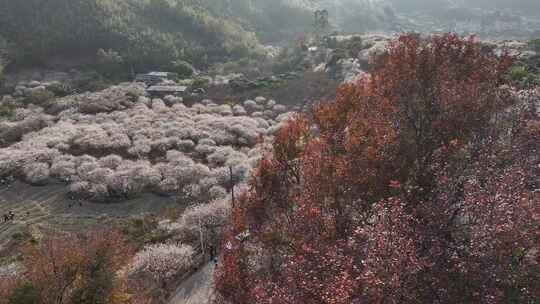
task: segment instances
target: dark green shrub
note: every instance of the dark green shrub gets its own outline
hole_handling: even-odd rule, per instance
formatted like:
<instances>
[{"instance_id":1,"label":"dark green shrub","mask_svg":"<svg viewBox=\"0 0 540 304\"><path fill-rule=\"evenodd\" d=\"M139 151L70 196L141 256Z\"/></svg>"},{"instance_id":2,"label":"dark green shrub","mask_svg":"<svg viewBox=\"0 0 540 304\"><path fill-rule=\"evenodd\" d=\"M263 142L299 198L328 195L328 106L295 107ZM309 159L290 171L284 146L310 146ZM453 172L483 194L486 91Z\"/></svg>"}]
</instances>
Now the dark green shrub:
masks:
<instances>
[{"instance_id":1,"label":"dark green shrub","mask_svg":"<svg viewBox=\"0 0 540 304\"><path fill-rule=\"evenodd\" d=\"M352 57L356 57L360 51L364 49L363 39L359 36L355 36L348 40L347 43L346 48L348 51L350 56Z\"/></svg>"},{"instance_id":2,"label":"dark green shrub","mask_svg":"<svg viewBox=\"0 0 540 304\"><path fill-rule=\"evenodd\" d=\"M39 294L35 288L29 283L25 283L14 290L12 294L11 294L7 303L12 304L34 304L40 302Z\"/></svg>"},{"instance_id":3,"label":"dark green shrub","mask_svg":"<svg viewBox=\"0 0 540 304\"><path fill-rule=\"evenodd\" d=\"M96 72L89 72L82 77L75 79L71 84L74 90L80 92L84 92L88 91L93 92L103 90L107 88L110 84L103 76Z\"/></svg>"},{"instance_id":4,"label":"dark green shrub","mask_svg":"<svg viewBox=\"0 0 540 304\"><path fill-rule=\"evenodd\" d=\"M539 52L540 52L540 38L536 38L538 39L533 39L528 42L529 48L534 51Z\"/></svg>"},{"instance_id":5,"label":"dark green shrub","mask_svg":"<svg viewBox=\"0 0 540 304\"><path fill-rule=\"evenodd\" d=\"M115 79L119 79L127 76L127 69L123 57L117 52L111 49L105 50L100 48L97 52L97 67L98 71L108 78Z\"/></svg>"},{"instance_id":6,"label":"dark green shrub","mask_svg":"<svg viewBox=\"0 0 540 304\"><path fill-rule=\"evenodd\" d=\"M185 61L180 60L178 61L174 61L172 62L173 72L177 73L179 77L183 78L187 78L192 76L195 72L195 68L189 63Z\"/></svg>"},{"instance_id":7,"label":"dark green shrub","mask_svg":"<svg viewBox=\"0 0 540 304\"><path fill-rule=\"evenodd\" d=\"M31 104L39 105L44 104L49 101L53 99L55 96L53 93L47 90L35 90L29 95L31 96L26 97L25 102Z\"/></svg>"},{"instance_id":8,"label":"dark green shrub","mask_svg":"<svg viewBox=\"0 0 540 304\"><path fill-rule=\"evenodd\" d=\"M291 71L305 70L304 64L307 56L307 51L300 45L296 45L285 48L276 59L276 61L272 71L275 73L283 73Z\"/></svg>"},{"instance_id":9,"label":"dark green shrub","mask_svg":"<svg viewBox=\"0 0 540 304\"><path fill-rule=\"evenodd\" d=\"M517 67L513 67L510 72L510 79L514 81L520 81L529 76L529 74L526 68L527 67L519 66L515 66Z\"/></svg>"},{"instance_id":10,"label":"dark green shrub","mask_svg":"<svg viewBox=\"0 0 540 304\"><path fill-rule=\"evenodd\" d=\"M260 39L265 42L283 41L292 38L298 34L310 31L313 24L313 13L311 9L307 7L293 4L292 1L286 0L233 0L229 1L217 0L204 0L199 3L216 15L231 19L235 19L247 29L255 31Z\"/></svg>"},{"instance_id":11,"label":"dark green shrub","mask_svg":"<svg viewBox=\"0 0 540 304\"><path fill-rule=\"evenodd\" d=\"M193 83L192 86L194 88L205 88L209 86L209 80L205 78L196 78Z\"/></svg>"},{"instance_id":12,"label":"dark green shrub","mask_svg":"<svg viewBox=\"0 0 540 304\"><path fill-rule=\"evenodd\" d=\"M0 57L0 83L2 83L3 75L3 74L5 67L6 63L3 61L5 60Z\"/></svg>"},{"instance_id":13,"label":"dark green shrub","mask_svg":"<svg viewBox=\"0 0 540 304\"><path fill-rule=\"evenodd\" d=\"M8 63L10 55L10 45L1 35L0 38L0 87L2 87L2 83L4 70Z\"/></svg>"},{"instance_id":14,"label":"dark green shrub","mask_svg":"<svg viewBox=\"0 0 540 304\"><path fill-rule=\"evenodd\" d=\"M168 33L163 33L149 28L134 33L130 33L128 38L129 40L128 44L132 47L124 51L124 59L138 71L143 71L168 67L172 61L177 60L183 55L182 50L184 47L184 42L174 34Z\"/></svg>"},{"instance_id":15,"label":"dark green shrub","mask_svg":"<svg viewBox=\"0 0 540 304\"><path fill-rule=\"evenodd\" d=\"M69 95L73 92L71 88L68 85L60 83L53 83L47 87L47 91L48 90L58 97L63 97Z\"/></svg>"},{"instance_id":16,"label":"dark green shrub","mask_svg":"<svg viewBox=\"0 0 540 304\"><path fill-rule=\"evenodd\" d=\"M14 112L14 111L13 107L8 105L2 105L4 104L0 105L0 119L3 118L9 118L13 116Z\"/></svg>"},{"instance_id":17,"label":"dark green shrub","mask_svg":"<svg viewBox=\"0 0 540 304\"><path fill-rule=\"evenodd\" d=\"M540 75L533 73L525 66L514 66L510 71L508 76L510 80L513 84L519 88L530 88L536 86L540 84Z\"/></svg>"}]
</instances>

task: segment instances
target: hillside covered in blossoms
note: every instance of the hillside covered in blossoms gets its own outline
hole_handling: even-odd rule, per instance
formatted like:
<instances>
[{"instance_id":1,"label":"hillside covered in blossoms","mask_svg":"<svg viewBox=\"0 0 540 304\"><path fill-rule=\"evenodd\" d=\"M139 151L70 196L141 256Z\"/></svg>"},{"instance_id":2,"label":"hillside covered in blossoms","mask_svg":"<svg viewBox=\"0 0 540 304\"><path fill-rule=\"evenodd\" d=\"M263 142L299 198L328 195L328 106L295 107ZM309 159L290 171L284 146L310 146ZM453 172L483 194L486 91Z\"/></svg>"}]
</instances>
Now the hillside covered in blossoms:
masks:
<instances>
[{"instance_id":1,"label":"hillside covered in blossoms","mask_svg":"<svg viewBox=\"0 0 540 304\"><path fill-rule=\"evenodd\" d=\"M540 301L540 37L540 8L535 1L365 0L196 0L0 0L0 304L429 304L534 304Z\"/></svg>"}]
</instances>

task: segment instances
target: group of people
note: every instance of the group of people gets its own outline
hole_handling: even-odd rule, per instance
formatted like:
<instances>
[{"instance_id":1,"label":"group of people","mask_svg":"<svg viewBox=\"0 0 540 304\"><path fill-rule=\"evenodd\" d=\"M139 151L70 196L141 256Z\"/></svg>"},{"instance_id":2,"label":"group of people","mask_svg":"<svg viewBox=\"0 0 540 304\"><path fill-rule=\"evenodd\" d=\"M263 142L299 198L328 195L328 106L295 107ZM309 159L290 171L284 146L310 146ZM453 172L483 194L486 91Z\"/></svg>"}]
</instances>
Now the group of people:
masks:
<instances>
[{"instance_id":1,"label":"group of people","mask_svg":"<svg viewBox=\"0 0 540 304\"><path fill-rule=\"evenodd\" d=\"M81 207L83 206L83 202L80 200L76 201L73 201L68 204L68 208L71 208L77 205Z\"/></svg>"},{"instance_id":2,"label":"group of people","mask_svg":"<svg viewBox=\"0 0 540 304\"><path fill-rule=\"evenodd\" d=\"M15 214L11 211L7 212L9 213L3 215L3 218L4 222L13 221L15 218Z\"/></svg>"},{"instance_id":3,"label":"group of people","mask_svg":"<svg viewBox=\"0 0 540 304\"><path fill-rule=\"evenodd\" d=\"M70 200L68 204L68 208L71 208L77 205L79 205L81 208L83 205L83 201L75 196L70 194L69 196L69 200Z\"/></svg>"},{"instance_id":4,"label":"group of people","mask_svg":"<svg viewBox=\"0 0 540 304\"><path fill-rule=\"evenodd\" d=\"M0 181L0 186L6 186L8 189L14 181L14 178L11 176L7 176L9 177L1 178Z\"/></svg>"}]
</instances>

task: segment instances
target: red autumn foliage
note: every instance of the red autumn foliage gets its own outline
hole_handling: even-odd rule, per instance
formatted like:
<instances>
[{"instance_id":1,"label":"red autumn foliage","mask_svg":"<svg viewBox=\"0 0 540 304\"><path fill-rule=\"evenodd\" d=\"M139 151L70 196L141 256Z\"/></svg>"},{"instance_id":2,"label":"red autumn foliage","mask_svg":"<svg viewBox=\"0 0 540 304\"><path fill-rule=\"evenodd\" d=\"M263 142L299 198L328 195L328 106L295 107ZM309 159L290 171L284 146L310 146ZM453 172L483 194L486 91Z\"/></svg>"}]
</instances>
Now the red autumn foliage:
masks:
<instances>
[{"instance_id":1,"label":"red autumn foliage","mask_svg":"<svg viewBox=\"0 0 540 304\"><path fill-rule=\"evenodd\" d=\"M12 294L7 296L14 297L18 288L27 288L33 295L35 303L120 303L115 298L124 293L123 286L117 277L117 273L126 263L131 255L131 251L124 237L114 230L93 230L82 236L67 234L49 236L36 245L29 244L22 251L24 270L18 278L18 283L11 287Z\"/></svg>"},{"instance_id":2,"label":"red autumn foliage","mask_svg":"<svg viewBox=\"0 0 540 304\"><path fill-rule=\"evenodd\" d=\"M319 106L314 112L312 123L301 117L294 120L276 136L271 154L263 160L251 182L251 189L236 204L229 236L223 251L223 261L215 273L218 302L239 304L256 303L280 304L349 303L533 303L540 299L540 290L538 286L540 238L539 155L539 120L537 113L519 105L504 82L504 76L513 60L507 56L484 51L474 38L462 39L452 33L423 40L414 36L404 35L391 44L374 73L356 84L340 87L335 102ZM234 237L247 229L251 234L246 240L240 241Z\"/></svg>"}]
</instances>

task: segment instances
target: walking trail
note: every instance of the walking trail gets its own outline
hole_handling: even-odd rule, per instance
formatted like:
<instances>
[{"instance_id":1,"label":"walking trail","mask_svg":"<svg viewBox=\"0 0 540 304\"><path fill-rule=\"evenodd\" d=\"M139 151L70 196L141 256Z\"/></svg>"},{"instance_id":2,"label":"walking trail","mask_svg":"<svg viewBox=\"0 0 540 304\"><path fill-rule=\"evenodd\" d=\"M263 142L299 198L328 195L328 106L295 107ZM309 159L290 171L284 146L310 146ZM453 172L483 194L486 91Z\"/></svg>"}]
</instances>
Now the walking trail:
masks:
<instances>
[{"instance_id":1,"label":"walking trail","mask_svg":"<svg viewBox=\"0 0 540 304\"><path fill-rule=\"evenodd\" d=\"M180 285L175 292L169 304L210 304L213 292L213 279L214 263L209 263L205 265Z\"/></svg>"}]
</instances>

